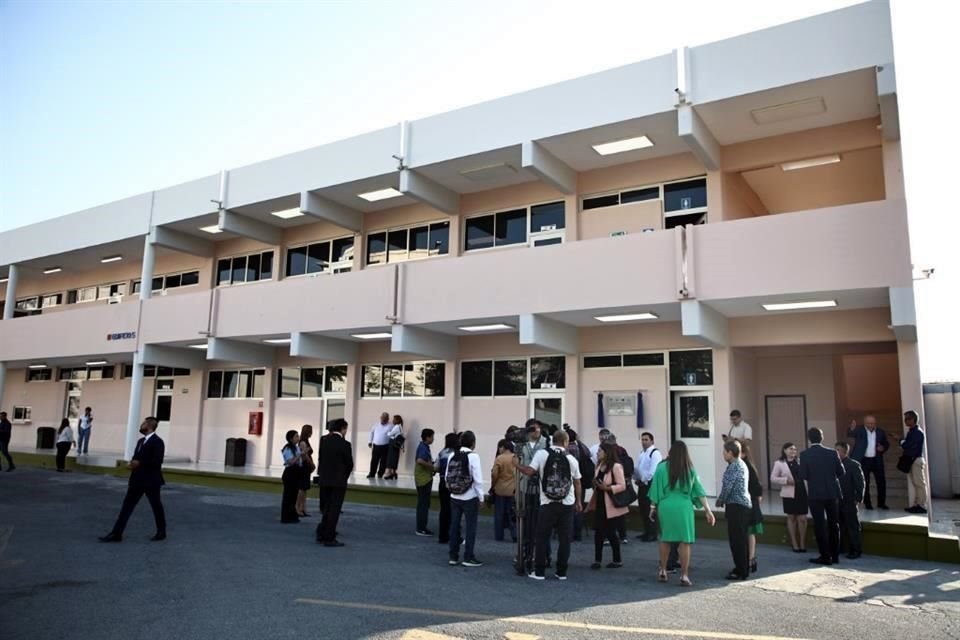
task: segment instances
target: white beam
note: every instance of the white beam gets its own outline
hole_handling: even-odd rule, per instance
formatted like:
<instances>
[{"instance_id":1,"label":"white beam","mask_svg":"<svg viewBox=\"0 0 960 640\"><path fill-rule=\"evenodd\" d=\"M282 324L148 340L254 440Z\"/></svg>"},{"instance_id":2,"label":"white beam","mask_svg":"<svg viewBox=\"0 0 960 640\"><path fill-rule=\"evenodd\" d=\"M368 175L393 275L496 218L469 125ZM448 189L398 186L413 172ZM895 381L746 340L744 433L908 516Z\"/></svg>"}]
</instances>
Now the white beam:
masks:
<instances>
[{"instance_id":1,"label":"white beam","mask_svg":"<svg viewBox=\"0 0 960 640\"><path fill-rule=\"evenodd\" d=\"M331 223L348 230L356 232L362 232L362 212L355 210L308 191L303 191L300 197L300 211L306 215Z\"/></svg>"},{"instance_id":2,"label":"white beam","mask_svg":"<svg viewBox=\"0 0 960 640\"><path fill-rule=\"evenodd\" d=\"M323 336L307 334L300 332L291 333L290 356L297 357L313 358L326 361L351 364L356 362L358 357L359 345L355 342Z\"/></svg>"},{"instance_id":3,"label":"white beam","mask_svg":"<svg viewBox=\"0 0 960 640\"><path fill-rule=\"evenodd\" d=\"M576 193L577 179L575 171L570 167L548 151L535 141L525 141L522 145L522 167L529 172L562 193L570 195Z\"/></svg>"},{"instance_id":4,"label":"white beam","mask_svg":"<svg viewBox=\"0 0 960 640\"><path fill-rule=\"evenodd\" d=\"M141 347L140 362L149 365L193 369L203 369L206 365L204 354L195 349L173 347L162 345L152 345L148 344Z\"/></svg>"},{"instance_id":5,"label":"white beam","mask_svg":"<svg viewBox=\"0 0 960 640\"><path fill-rule=\"evenodd\" d=\"M273 365L275 353L274 348L270 346L221 338L208 338L208 347L206 353L206 359L241 363L250 365L267 367Z\"/></svg>"},{"instance_id":6,"label":"white beam","mask_svg":"<svg viewBox=\"0 0 960 640\"><path fill-rule=\"evenodd\" d=\"M891 327L898 341L903 342L917 342L917 325L915 299L913 286L906 287L889 287L889 294L891 317Z\"/></svg>"},{"instance_id":7,"label":"white beam","mask_svg":"<svg viewBox=\"0 0 960 640\"><path fill-rule=\"evenodd\" d=\"M169 228L155 226L150 229L149 243L155 246L159 246L176 251L200 257L211 257L215 255L214 246L212 242Z\"/></svg>"},{"instance_id":8,"label":"white beam","mask_svg":"<svg viewBox=\"0 0 960 640\"><path fill-rule=\"evenodd\" d=\"M519 317L519 345L534 345L565 354L576 354L578 350L578 336L576 327L534 314L524 314Z\"/></svg>"},{"instance_id":9,"label":"white beam","mask_svg":"<svg viewBox=\"0 0 960 640\"><path fill-rule=\"evenodd\" d=\"M882 126L882 134L885 140L890 141L900 140L900 129L895 67L893 62L876 67L877 92Z\"/></svg>"},{"instance_id":10,"label":"white beam","mask_svg":"<svg viewBox=\"0 0 960 640\"><path fill-rule=\"evenodd\" d=\"M408 353L445 361L456 360L458 352L458 341L456 336L439 333L418 327L399 325L393 325L392 330L391 351L395 353Z\"/></svg>"},{"instance_id":11,"label":"white beam","mask_svg":"<svg viewBox=\"0 0 960 640\"><path fill-rule=\"evenodd\" d=\"M727 318L714 309L696 300L684 300L680 302L681 310L682 335L697 339L710 346L717 347L725 347L728 343L728 325Z\"/></svg>"},{"instance_id":12,"label":"white beam","mask_svg":"<svg viewBox=\"0 0 960 640\"><path fill-rule=\"evenodd\" d=\"M282 244L282 230L266 223L247 217L225 209L220 209L218 225L221 230L254 240L269 245L277 245Z\"/></svg>"},{"instance_id":13,"label":"white beam","mask_svg":"<svg viewBox=\"0 0 960 640\"><path fill-rule=\"evenodd\" d=\"M692 106L685 104L679 106L677 110L678 124L678 135L685 143L689 149L703 164L708 170L715 171L720 169L720 146L711 132Z\"/></svg>"},{"instance_id":14,"label":"white beam","mask_svg":"<svg viewBox=\"0 0 960 640\"><path fill-rule=\"evenodd\" d=\"M453 215L459 214L459 194L409 169L403 169L400 174L399 191L440 211Z\"/></svg>"},{"instance_id":15,"label":"white beam","mask_svg":"<svg viewBox=\"0 0 960 640\"><path fill-rule=\"evenodd\" d=\"M9 320L13 318L16 307L16 298L18 294L19 266L15 264L11 264L8 268L8 273L5 291L5 302L3 312L3 320Z\"/></svg>"}]
</instances>

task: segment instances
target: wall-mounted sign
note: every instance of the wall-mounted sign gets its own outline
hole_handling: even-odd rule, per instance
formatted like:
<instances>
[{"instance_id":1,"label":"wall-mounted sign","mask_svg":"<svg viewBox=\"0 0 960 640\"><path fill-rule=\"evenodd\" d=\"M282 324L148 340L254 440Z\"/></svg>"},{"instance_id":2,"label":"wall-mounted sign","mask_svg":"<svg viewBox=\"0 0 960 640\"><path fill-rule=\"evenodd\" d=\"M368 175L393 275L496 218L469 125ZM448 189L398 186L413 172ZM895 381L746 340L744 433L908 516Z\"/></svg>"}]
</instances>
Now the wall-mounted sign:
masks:
<instances>
[{"instance_id":1,"label":"wall-mounted sign","mask_svg":"<svg viewBox=\"0 0 960 640\"><path fill-rule=\"evenodd\" d=\"M127 332L107 333L107 341L128 340L132 339L136 339L136 332Z\"/></svg>"},{"instance_id":2,"label":"wall-mounted sign","mask_svg":"<svg viewBox=\"0 0 960 640\"><path fill-rule=\"evenodd\" d=\"M625 236L627 232L623 231L612 231L614 232L610 232L609 236L612 237L618 237Z\"/></svg>"},{"instance_id":3,"label":"wall-mounted sign","mask_svg":"<svg viewBox=\"0 0 960 640\"><path fill-rule=\"evenodd\" d=\"M682 197L680 200L680 209L688 209L692 208L692 197Z\"/></svg>"},{"instance_id":4,"label":"wall-mounted sign","mask_svg":"<svg viewBox=\"0 0 960 640\"><path fill-rule=\"evenodd\" d=\"M633 416L636 412L636 394L605 393L604 396L607 408L607 415L612 416Z\"/></svg>"}]
</instances>

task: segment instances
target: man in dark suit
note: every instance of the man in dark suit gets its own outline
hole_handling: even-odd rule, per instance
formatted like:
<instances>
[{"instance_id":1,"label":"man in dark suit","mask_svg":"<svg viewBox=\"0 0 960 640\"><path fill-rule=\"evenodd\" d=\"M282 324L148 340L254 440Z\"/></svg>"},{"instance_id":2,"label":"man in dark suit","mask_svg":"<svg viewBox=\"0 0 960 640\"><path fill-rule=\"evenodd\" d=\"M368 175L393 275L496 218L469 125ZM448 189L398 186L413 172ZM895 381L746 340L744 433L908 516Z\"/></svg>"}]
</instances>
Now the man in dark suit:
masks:
<instances>
[{"instance_id":1,"label":"man in dark suit","mask_svg":"<svg viewBox=\"0 0 960 640\"><path fill-rule=\"evenodd\" d=\"M138 441L132 460L127 464L131 472L128 484L128 489L117 520L111 532L99 538L100 542L120 542L127 523L141 497L146 495L154 515L156 532L150 541L161 541L166 539L166 523L164 510L160 497L160 489L165 483L161 469L165 451L164 442L155 433L158 423L156 417L146 417L138 430L145 436Z\"/></svg>"},{"instance_id":2,"label":"man in dark suit","mask_svg":"<svg viewBox=\"0 0 960 640\"><path fill-rule=\"evenodd\" d=\"M836 450L822 446L823 432L817 428L810 428L807 433L807 438L811 446L799 455L800 474L806 485L810 512L814 521L815 535L819 550L819 557L809 560L813 563L827 565L839 563L839 502L841 495L839 480L844 474L844 469Z\"/></svg>"},{"instance_id":3,"label":"man in dark suit","mask_svg":"<svg viewBox=\"0 0 960 640\"><path fill-rule=\"evenodd\" d=\"M320 440L317 450L317 483L319 487L322 518L316 529L316 541L328 547L339 547L345 545L336 539L338 522L347 486L347 482L354 465L351 444L344 439L348 424L346 420L340 418L328 422L327 429L329 433Z\"/></svg>"},{"instance_id":4,"label":"man in dark suit","mask_svg":"<svg viewBox=\"0 0 960 640\"><path fill-rule=\"evenodd\" d=\"M865 480L860 464L848 456L849 444L845 442L838 442L835 447L844 468L844 475L840 480L842 496L839 507L841 533L845 532L847 543L847 559L858 559L862 554L861 527L859 516L859 510L864 497Z\"/></svg>"},{"instance_id":5,"label":"man in dark suit","mask_svg":"<svg viewBox=\"0 0 960 640\"><path fill-rule=\"evenodd\" d=\"M877 422L875 416L867 415L863 421L863 425L857 425L855 419L851 424L847 434L848 438L854 438L855 440L850 457L859 463L862 469L865 480L864 504L866 509L873 509L870 497L870 473L874 475L877 487L877 506L884 510L888 509L886 502L886 487L884 461L883 455L889 448L889 443L885 431L877 427Z\"/></svg>"}]
</instances>

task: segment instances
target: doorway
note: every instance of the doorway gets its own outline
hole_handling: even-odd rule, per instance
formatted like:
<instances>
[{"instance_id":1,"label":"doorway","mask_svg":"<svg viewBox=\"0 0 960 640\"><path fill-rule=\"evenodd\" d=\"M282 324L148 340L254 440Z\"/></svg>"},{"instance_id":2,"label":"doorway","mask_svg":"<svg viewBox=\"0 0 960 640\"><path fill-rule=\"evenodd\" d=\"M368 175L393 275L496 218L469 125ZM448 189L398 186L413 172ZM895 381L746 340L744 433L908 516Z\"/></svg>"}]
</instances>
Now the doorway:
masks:
<instances>
[{"instance_id":1,"label":"doorway","mask_svg":"<svg viewBox=\"0 0 960 640\"><path fill-rule=\"evenodd\" d=\"M795 395L768 395L764 397L766 425L767 459L766 477L770 476L773 463L780 457L783 444L789 442L795 444L799 450L803 450L806 439L807 422L806 403L806 396L801 394Z\"/></svg>"},{"instance_id":2,"label":"doorway","mask_svg":"<svg viewBox=\"0 0 960 640\"><path fill-rule=\"evenodd\" d=\"M157 433L164 441L168 451L170 448L170 425L172 410L172 401L174 394L174 379L160 379L158 378L155 383L154 405L153 414L158 422Z\"/></svg>"},{"instance_id":3,"label":"doorway","mask_svg":"<svg viewBox=\"0 0 960 640\"><path fill-rule=\"evenodd\" d=\"M344 398L326 398L324 401L324 413L321 417L320 428L320 435L326 435L326 425L332 420L345 418L346 412L346 404Z\"/></svg>"},{"instance_id":4,"label":"doorway","mask_svg":"<svg viewBox=\"0 0 960 640\"><path fill-rule=\"evenodd\" d=\"M713 496L717 495L716 486L716 459L718 454L714 440L713 397L711 391L673 391L672 396L673 440L681 440L686 444L693 465L707 494Z\"/></svg>"},{"instance_id":5,"label":"doorway","mask_svg":"<svg viewBox=\"0 0 960 640\"><path fill-rule=\"evenodd\" d=\"M530 415L545 425L555 425L560 428L564 423L564 400L562 395L538 395L530 397Z\"/></svg>"}]
</instances>

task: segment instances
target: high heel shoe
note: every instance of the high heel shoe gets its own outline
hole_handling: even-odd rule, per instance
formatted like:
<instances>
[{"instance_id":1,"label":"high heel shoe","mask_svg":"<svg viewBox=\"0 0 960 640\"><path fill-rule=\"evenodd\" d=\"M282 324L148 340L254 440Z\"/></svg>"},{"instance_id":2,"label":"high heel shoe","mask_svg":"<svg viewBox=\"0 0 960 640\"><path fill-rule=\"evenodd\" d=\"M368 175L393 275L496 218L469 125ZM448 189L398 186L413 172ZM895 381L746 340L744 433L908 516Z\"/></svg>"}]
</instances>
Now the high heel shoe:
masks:
<instances>
[{"instance_id":1,"label":"high heel shoe","mask_svg":"<svg viewBox=\"0 0 960 640\"><path fill-rule=\"evenodd\" d=\"M756 559L752 559L750 562L750 566L749 567L750 573L756 573L758 569L758 563Z\"/></svg>"},{"instance_id":2,"label":"high heel shoe","mask_svg":"<svg viewBox=\"0 0 960 640\"><path fill-rule=\"evenodd\" d=\"M668 581L667 575L666 571L662 568L660 568L658 574L658 582L664 583Z\"/></svg>"}]
</instances>

